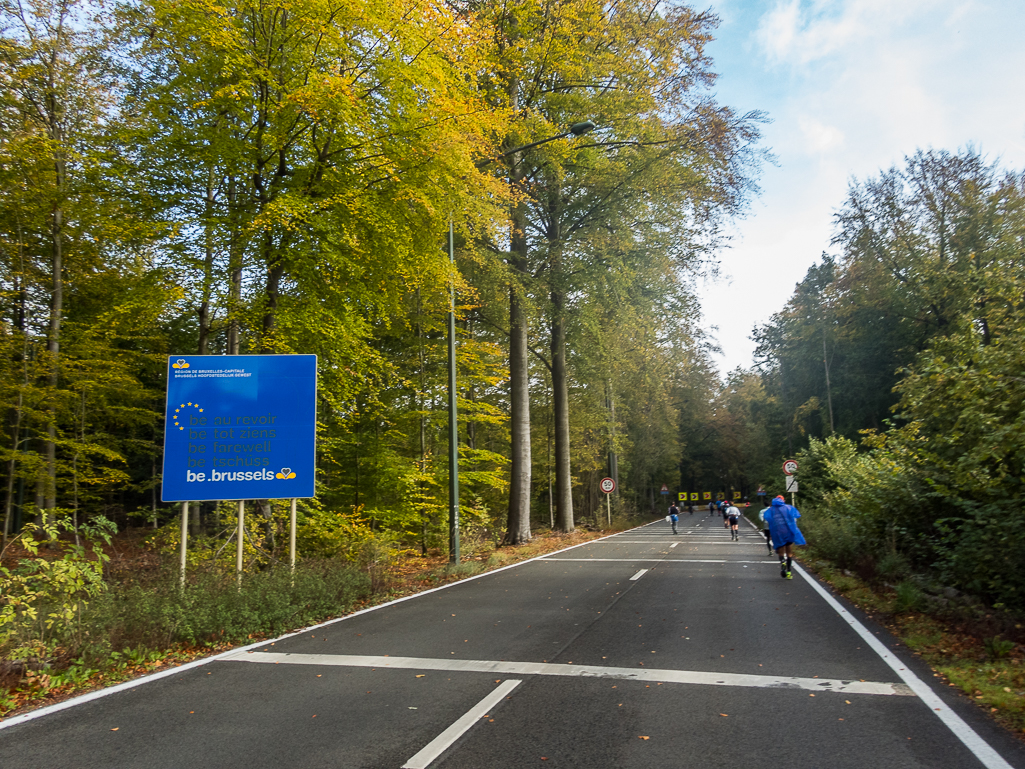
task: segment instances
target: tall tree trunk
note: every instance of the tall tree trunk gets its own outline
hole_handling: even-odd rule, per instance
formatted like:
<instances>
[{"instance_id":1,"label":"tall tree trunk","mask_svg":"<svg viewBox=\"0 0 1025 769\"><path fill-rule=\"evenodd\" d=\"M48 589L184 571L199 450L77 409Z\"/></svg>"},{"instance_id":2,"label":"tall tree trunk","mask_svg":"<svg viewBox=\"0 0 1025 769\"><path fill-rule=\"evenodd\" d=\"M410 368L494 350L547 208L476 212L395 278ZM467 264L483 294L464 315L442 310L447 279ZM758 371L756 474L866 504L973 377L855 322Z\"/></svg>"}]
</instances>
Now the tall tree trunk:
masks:
<instances>
[{"instance_id":1,"label":"tall tree trunk","mask_svg":"<svg viewBox=\"0 0 1025 769\"><path fill-rule=\"evenodd\" d=\"M49 354L49 385L55 391L59 382L59 365L62 315L63 309L63 212L61 206L57 204L53 213L51 230L52 242L52 266L53 280L47 346ZM43 521L49 521L49 513L56 505L56 426L57 414L54 410L48 419L44 444L44 452L46 460L46 482L43 508L48 512L43 515ZM59 190L63 188L63 161L57 160L56 165Z\"/></svg>"},{"instance_id":2,"label":"tall tree trunk","mask_svg":"<svg viewBox=\"0 0 1025 769\"><path fill-rule=\"evenodd\" d=\"M418 487L418 502L420 509L421 535L421 555L426 556L428 551L427 540L429 521L425 501L426 491L424 483L424 475L426 471L426 413L424 399L426 389L425 378L425 355L422 322L422 305L420 287L416 291L417 327L418 361L419 377L416 401L419 414L419 443L420 459L418 464L420 476L417 483Z\"/></svg>"},{"instance_id":3,"label":"tall tree trunk","mask_svg":"<svg viewBox=\"0 0 1025 769\"><path fill-rule=\"evenodd\" d=\"M568 378L566 362L566 335L564 278L562 274L561 245L558 241L558 225L553 218L554 240L550 236L549 243L553 245L550 264L552 315L550 334L553 400L555 462L555 484L556 528L564 533L574 530L574 520L572 496Z\"/></svg>"},{"instance_id":4,"label":"tall tree trunk","mask_svg":"<svg viewBox=\"0 0 1025 769\"><path fill-rule=\"evenodd\" d=\"M510 285L510 373L511 447L509 508L505 544L519 544L531 539L530 516L531 486L531 452L528 345L529 332L524 281L528 271L528 245L525 228L527 215L526 204L518 201L511 210L510 265L513 273ZM515 153L511 160L510 182L515 189L524 176L519 162L521 153Z\"/></svg>"},{"instance_id":5,"label":"tall tree trunk","mask_svg":"<svg viewBox=\"0 0 1025 769\"><path fill-rule=\"evenodd\" d=\"M241 309L241 287L243 270L240 237L237 224L237 215L236 204L237 200L236 179L232 175L228 181L227 196L229 220L230 224L229 265L230 279L228 301L228 328L227 351L229 355L238 355L240 351L240 329L239 316Z\"/></svg>"},{"instance_id":6,"label":"tall tree trunk","mask_svg":"<svg viewBox=\"0 0 1025 769\"><path fill-rule=\"evenodd\" d=\"M263 319L263 329L261 348L261 354L274 353L273 337L275 332L278 301L280 290L280 282L284 274L284 267L279 263L280 255L275 253L272 240L272 235L268 233L265 240L265 256L267 267L267 281L265 291L265 303Z\"/></svg>"},{"instance_id":7,"label":"tall tree trunk","mask_svg":"<svg viewBox=\"0 0 1025 769\"><path fill-rule=\"evenodd\" d=\"M614 480L617 492L619 487L618 464L618 456L615 450L616 430L615 402L613 397L612 384L611 380L607 380L609 420L609 439L608 468L609 476Z\"/></svg>"},{"instance_id":8,"label":"tall tree trunk","mask_svg":"<svg viewBox=\"0 0 1025 769\"><path fill-rule=\"evenodd\" d=\"M515 281L510 289L510 388L511 422L511 469L509 507L506 538L506 544L519 544L531 538L530 522L531 462L527 318L519 282Z\"/></svg>"},{"instance_id":9,"label":"tall tree trunk","mask_svg":"<svg viewBox=\"0 0 1025 769\"><path fill-rule=\"evenodd\" d=\"M214 204L214 170L212 165L208 173L207 183L204 204L204 260L201 303L198 312L199 329L198 352L201 356L209 353L209 340L211 323L210 308L213 284L214 258L214 226L213 222Z\"/></svg>"},{"instance_id":10,"label":"tall tree trunk","mask_svg":"<svg viewBox=\"0 0 1025 769\"><path fill-rule=\"evenodd\" d=\"M8 467L2 542L0 549L6 546L10 535L14 534L13 505L15 476L17 465L17 456L20 448L23 413L23 390L19 388L14 408L10 414L9 427L12 438L11 449L11 456ZM19 361L22 366L22 384L28 386L28 339L25 333L25 323L27 315L27 292L25 276L23 239L19 221L17 225L18 241L19 267L16 284L18 291L18 303L15 321L15 326L21 336L22 348ZM23 489L23 478L20 485Z\"/></svg>"},{"instance_id":11,"label":"tall tree trunk","mask_svg":"<svg viewBox=\"0 0 1025 769\"><path fill-rule=\"evenodd\" d=\"M835 434L833 404L832 403L829 364L827 353L826 340L824 331L823 336L823 360L825 375L825 381L827 393L827 397L830 431L830 435Z\"/></svg>"},{"instance_id":12,"label":"tall tree trunk","mask_svg":"<svg viewBox=\"0 0 1025 769\"><path fill-rule=\"evenodd\" d=\"M272 555L276 547L276 534L273 516L273 510L271 500L267 499L261 499L256 501L258 509L264 520L264 527L266 551Z\"/></svg>"}]
</instances>

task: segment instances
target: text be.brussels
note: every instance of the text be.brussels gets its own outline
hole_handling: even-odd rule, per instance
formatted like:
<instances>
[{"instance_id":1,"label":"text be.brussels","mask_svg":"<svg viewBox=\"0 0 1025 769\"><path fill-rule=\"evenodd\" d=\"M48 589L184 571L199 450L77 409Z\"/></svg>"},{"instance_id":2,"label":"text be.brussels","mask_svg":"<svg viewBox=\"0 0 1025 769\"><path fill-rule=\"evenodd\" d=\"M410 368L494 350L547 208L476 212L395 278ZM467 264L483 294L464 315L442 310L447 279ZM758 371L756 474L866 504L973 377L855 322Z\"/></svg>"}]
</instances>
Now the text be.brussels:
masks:
<instances>
[{"instance_id":1,"label":"text be.brussels","mask_svg":"<svg viewBox=\"0 0 1025 769\"><path fill-rule=\"evenodd\" d=\"M216 470L211 470L209 478L205 472L195 473L191 471L187 471L187 482L224 481L238 481L271 480L275 478L275 472L268 470L251 471L241 472L220 472Z\"/></svg>"}]
</instances>

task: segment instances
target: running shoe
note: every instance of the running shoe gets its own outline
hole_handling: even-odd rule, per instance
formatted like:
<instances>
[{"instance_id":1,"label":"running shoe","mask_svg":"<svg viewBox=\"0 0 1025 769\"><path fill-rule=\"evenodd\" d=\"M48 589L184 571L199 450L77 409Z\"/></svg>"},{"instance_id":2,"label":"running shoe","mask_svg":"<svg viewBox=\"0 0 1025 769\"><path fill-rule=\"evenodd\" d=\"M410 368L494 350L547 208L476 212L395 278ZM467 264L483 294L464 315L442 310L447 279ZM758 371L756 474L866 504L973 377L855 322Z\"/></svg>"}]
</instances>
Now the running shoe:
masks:
<instances>
[{"instance_id":1,"label":"running shoe","mask_svg":"<svg viewBox=\"0 0 1025 769\"><path fill-rule=\"evenodd\" d=\"M787 571L785 575L785 578L788 579L792 579L792 573L789 571Z\"/></svg>"}]
</instances>

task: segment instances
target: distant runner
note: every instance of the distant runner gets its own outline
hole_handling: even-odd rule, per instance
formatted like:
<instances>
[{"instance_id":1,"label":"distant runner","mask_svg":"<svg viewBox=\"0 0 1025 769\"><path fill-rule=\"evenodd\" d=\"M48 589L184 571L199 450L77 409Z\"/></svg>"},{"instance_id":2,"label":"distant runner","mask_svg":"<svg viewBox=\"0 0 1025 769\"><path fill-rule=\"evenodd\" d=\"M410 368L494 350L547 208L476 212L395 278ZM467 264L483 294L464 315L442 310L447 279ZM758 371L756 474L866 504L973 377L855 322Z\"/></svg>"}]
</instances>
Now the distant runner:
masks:
<instances>
[{"instance_id":1,"label":"distant runner","mask_svg":"<svg viewBox=\"0 0 1025 769\"><path fill-rule=\"evenodd\" d=\"M731 531L731 539L734 541L739 541L739 531L738 527L739 523L740 511L735 505L730 504L726 511L728 521Z\"/></svg>"},{"instance_id":2,"label":"distant runner","mask_svg":"<svg viewBox=\"0 0 1025 769\"><path fill-rule=\"evenodd\" d=\"M669 515L667 516L670 520L673 534L677 534L677 526L679 514L679 510L676 504L672 503L669 509Z\"/></svg>"},{"instance_id":3,"label":"distant runner","mask_svg":"<svg viewBox=\"0 0 1025 769\"><path fill-rule=\"evenodd\" d=\"M763 532L766 542L768 553L771 557L773 550L770 530L767 516L771 509L771 507L766 507L759 512L759 517L763 522L764 525Z\"/></svg>"},{"instance_id":4,"label":"distant runner","mask_svg":"<svg viewBox=\"0 0 1025 769\"><path fill-rule=\"evenodd\" d=\"M801 515L795 507L786 504L782 495L773 499L766 517L766 521L769 525L772 541L780 560L781 570L781 577L785 579L792 579L791 569L794 545L805 545L806 541L795 522Z\"/></svg>"}]
</instances>

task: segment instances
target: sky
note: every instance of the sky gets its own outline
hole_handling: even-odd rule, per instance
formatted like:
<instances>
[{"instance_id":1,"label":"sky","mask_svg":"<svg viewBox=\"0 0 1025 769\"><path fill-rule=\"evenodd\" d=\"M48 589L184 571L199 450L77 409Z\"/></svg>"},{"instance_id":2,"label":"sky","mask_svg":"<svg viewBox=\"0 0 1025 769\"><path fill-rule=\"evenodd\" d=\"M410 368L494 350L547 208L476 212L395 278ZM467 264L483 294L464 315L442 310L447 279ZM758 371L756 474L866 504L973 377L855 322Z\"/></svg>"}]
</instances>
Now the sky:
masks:
<instances>
[{"instance_id":1,"label":"sky","mask_svg":"<svg viewBox=\"0 0 1025 769\"><path fill-rule=\"evenodd\" d=\"M742 113L761 109L772 122L762 127L762 147L775 154L775 165L763 165L758 182L762 193L752 200L746 217L733 223L730 247L720 253L720 280L698 284L706 328L723 352L713 358L722 373L753 365L752 329L780 311L810 267L824 253L840 254L831 243L834 213L843 205L851 181L872 178L920 149L958 150L970 146L1005 169L1025 170L1025 0L715 0L710 7L722 20L709 51L719 78L714 89L718 100Z\"/></svg>"}]
</instances>

